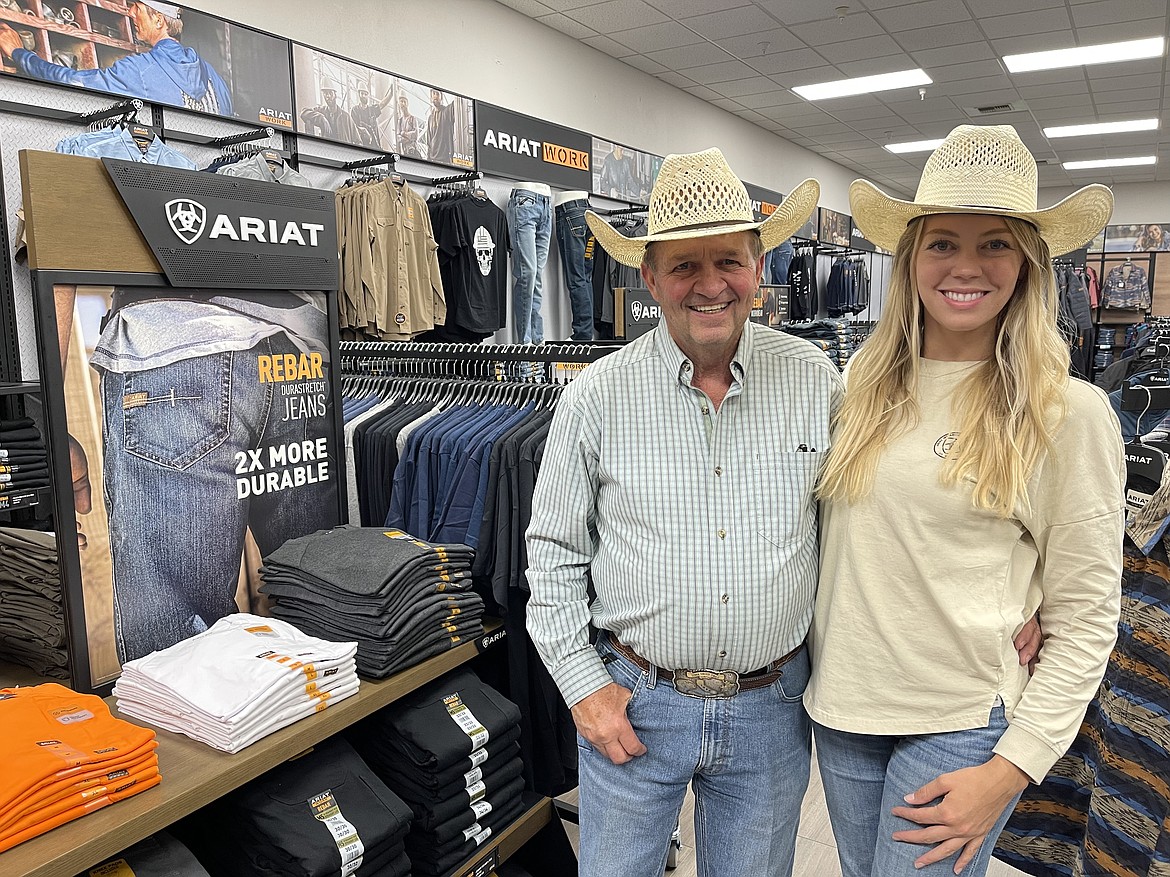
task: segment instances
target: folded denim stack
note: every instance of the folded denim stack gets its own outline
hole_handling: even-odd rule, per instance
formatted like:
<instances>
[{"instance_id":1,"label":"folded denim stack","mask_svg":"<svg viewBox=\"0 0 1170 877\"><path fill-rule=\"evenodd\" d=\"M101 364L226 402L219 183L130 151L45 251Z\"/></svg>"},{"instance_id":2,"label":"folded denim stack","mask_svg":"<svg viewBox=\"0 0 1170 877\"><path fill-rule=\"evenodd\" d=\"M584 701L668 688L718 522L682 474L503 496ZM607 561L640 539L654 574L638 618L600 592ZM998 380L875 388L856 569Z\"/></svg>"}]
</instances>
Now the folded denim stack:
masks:
<instances>
[{"instance_id":1,"label":"folded denim stack","mask_svg":"<svg viewBox=\"0 0 1170 877\"><path fill-rule=\"evenodd\" d=\"M166 832L160 831L143 839L110 859L87 870L76 877L208 877L208 873L191 851L179 841Z\"/></svg>"},{"instance_id":2,"label":"folded denim stack","mask_svg":"<svg viewBox=\"0 0 1170 877\"><path fill-rule=\"evenodd\" d=\"M55 536L51 533L0 526L0 659L30 667L43 677L69 679L64 612Z\"/></svg>"},{"instance_id":3,"label":"folded denim stack","mask_svg":"<svg viewBox=\"0 0 1170 877\"><path fill-rule=\"evenodd\" d=\"M465 669L444 677L366 719L349 734L368 764L414 811L414 824L405 843L415 874L439 875L448 872L524 811L522 793L524 788L519 743L520 709Z\"/></svg>"},{"instance_id":4,"label":"folded denim stack","mask_svg":"<svg viewBox=\"0 0 1170 877\"><path fill-rule=\"evenodd\" d=\"M429 544L401 531L347 525L290 540L264 559L262 592L274 599L273 614L294 624L306 632L327 639L357 640L357 669L364 676L382 678L455 647L482 633L483 600L470 590L473 549L461 544Z\"/></svg>"},{"instance_id":5,"label":"folded denim stack","mask_svg":"<svg viewBox=\"0 0 1170 877\"><path fill-rule=\"evenodd\" d=\"M5 764L0 792L0 852L92 811L132 796L160 782L154 732L114 717L102 698L77 693L55 682L35 686L0 689L0 728L4 729Z\"/></svg>"},{"instance_id":6,"label":"folded denim stack","mask_svg":"<svg viewBox=\"0 0 1170 877\"><path fill-rule=\"evenodd\" d=\"M48 458L43 439L33 420L29 418L0 419L0 496L26 490L49 486Z\"/></svg>"},{"instance_id":7,"label":"folded denim stack","mask_svg":"<svg viewBox=\"0 0 1170 877\"><path fill-rule=\"evenodd\" d=\"M412 870L403 845L411 820L411 809L382 783L345 740L334 736L307 753L277 767L227 795L175 826L175 830L212 874L221 877L406 877Z\"/></svg>"},{"instance_id":8,"label":"folded denim stack","mask_svg":"<svg viewBox=\"0 0 1170 877\"><path fill-rule=\"evenodd\" d=\"M358 691L353 642L329 642L306 635L287 622L241 613L224 617L207 630L170 647L126 663L114 690L118 709L125 714L190 737L227 752L237 752L281 728L319 712Z\"/></svg>"}]
</instances>

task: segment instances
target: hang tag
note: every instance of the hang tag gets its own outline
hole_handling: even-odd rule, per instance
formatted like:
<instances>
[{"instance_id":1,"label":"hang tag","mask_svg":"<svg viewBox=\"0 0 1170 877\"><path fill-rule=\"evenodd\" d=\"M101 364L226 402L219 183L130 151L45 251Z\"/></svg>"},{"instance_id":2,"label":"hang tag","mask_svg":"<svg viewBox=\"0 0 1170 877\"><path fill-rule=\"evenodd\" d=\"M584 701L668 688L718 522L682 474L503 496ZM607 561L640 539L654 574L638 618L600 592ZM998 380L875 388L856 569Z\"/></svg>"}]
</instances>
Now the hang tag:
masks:
<instances>
[{"instance_id":1,"label":"hang tag","mask_svg":"<svg viewBox=\"0 0 1170 877\"><path fill-rule=\"evenodd\" d=\"M341 811L330 789L311 797L307 802L314 817L325 825L334 839L341 857L341 877L349 877L356 872L362 863L365 848L355 826L347 820Z\"/></svg>"},{"instance_id":2,"label":"hang tag","mask_svg":"<svg viewBox=\"0 0 1170 877\"><path fill-rule=\"evenodd\" d=\"M453 694L444 698L444 703L449 714L464 733L468 735L472 742L473 750L485 747L489 739L489 733L485 728L462 701L458 694Z\"/></svg>"}]
</instances>

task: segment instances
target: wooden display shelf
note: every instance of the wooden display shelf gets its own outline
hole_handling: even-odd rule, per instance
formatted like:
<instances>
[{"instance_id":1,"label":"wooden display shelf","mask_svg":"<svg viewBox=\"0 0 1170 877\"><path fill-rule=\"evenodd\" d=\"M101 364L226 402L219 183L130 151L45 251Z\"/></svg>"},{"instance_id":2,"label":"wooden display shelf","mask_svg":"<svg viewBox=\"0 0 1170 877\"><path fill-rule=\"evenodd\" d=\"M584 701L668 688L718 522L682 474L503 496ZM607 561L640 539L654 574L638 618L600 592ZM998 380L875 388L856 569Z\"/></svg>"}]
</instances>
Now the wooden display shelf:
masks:
<instances>
[{"instance_id":1,"label":"wooden display shelf","mask_svg":"<svg viewBox=\"0 0 1170 877\"><path fill-rule=\"evenodd\" d=\"M27 394L35 394L40 392L41 388L39 383L29 382L0 382L0 396Z\"/></svg>"},{"instance_id":2,"label":"wooden display shelf","mask_svg":"<svg viewBox=\"0 0 1170 877\"><path fill-rule=\"evenodd\" d=\"M62 25L55 21L39 17L17 13L7 8L0 8L0 19L14 26L14 29L36 29L75 39L79 42L90 42L132 53L137 51L135 44L100 33Z\"/></svg>"},{"instance_id":3,"label":"wooden display shelf","mask_svg":"<svg viewBox=\"0 0 1170 877\"><path fill-rule=\"evenodd\" d=\"M494 872L497 866L512 856L553 819L555 807L551 798L538 798L535 803L502 830L498 836L494 836L474 855L449 873L449 877L483 877Z\"/></svg>"},{"instance_id":4,"label":"wooden display shelf","mask_svg":"<svg viewBox=\"0 0 1170 877\"><path fill-rule=\"evenodd\" d=\"M503 627L499 620L488 620L482 636L384 680L362 680L358 693L317 715L295 723L234 754L224 753L184 736L157 729L159 769L163 778L161 784L129 799L111 805L43 834L0 854L0 873L6 877L69 877L95 865L218 798L475 657ZM551 805L544 801L488 842L496 844L475 857L476 862L497 846L502 854L510 854L550 819ZM112 697L107 699L116 716Z\"/></svg>"},{"instance_id":5,"label":"wooden display shelf","mask_svg":"<svg viewBox=\"0 0 1170 877\"><path fill-rule=\"evenodd\" d=\"M43 502L48 502L51 498L51 488L47 487L20 489L0 492L0 512L4 512L35 507Z\"/></svg>"}]
</instances>

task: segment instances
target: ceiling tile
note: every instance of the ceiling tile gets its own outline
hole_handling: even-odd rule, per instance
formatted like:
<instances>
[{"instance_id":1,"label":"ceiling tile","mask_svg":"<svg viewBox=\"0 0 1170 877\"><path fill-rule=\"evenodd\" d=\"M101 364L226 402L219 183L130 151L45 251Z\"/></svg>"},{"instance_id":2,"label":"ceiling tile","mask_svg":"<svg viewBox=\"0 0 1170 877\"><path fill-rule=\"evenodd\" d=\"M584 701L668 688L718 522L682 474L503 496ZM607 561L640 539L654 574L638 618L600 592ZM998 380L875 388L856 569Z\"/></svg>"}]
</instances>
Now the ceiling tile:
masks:
<instances>
[{"instance_id":1,"label":"ceiling tile","mask_svg":"<svg viewBox=\"0 0 1170 877\"><path fill-rule=\"evenodd\" d=\"M622 58L635 54L631 49L612 39L606 36L600 35L593 37L588 37L581 40L581 42L616 58Z\"/></svg>"},{"instance_id":2,"label":"ceiling tile","mask_svg":"<svg viewBox=\"0 0 1170 877\"><path fill-rule=\"evenodd\" d=\"M663 81L680 88L688 88L699 84L683 75L674 71L665 71L657 74L656 77Z\"/></svg>"},{"instance_id":3,"label":"ceiling tile","mask_svg":"<svg viewBox=\"0 0 1170 877\"><path fill-rule=\"evenodd\" d=\"M668 68L658 62L640 55L633 55L622 58L623 63L650 74L656 74L664 71Z\"/></svg>"},{"instance_id":4,"label":"ceiling tile","mask_svg":"<svg viewBox=\"0 0 1170 877\"><path fill-rule=\"evenodd\" d=\"M1060 96L1035 97L1028 99L1028 104L1037 116L1052 110L1075 107L1080 108L1083 113L1090 113L1090 108L1086 106L1083 95L1062 95Z\"/></svg>"},{"instance_id":5,"label":"ceiling tile","mask_svg":"<svg viewBox=\"0 0 1170 877\"><path fill-rule=\"evenodd\" d=\"M841 79L842 75L836 68L827 66L807 67L790 73L782 72L768 74L778 83L788 88L812 84L817 84Z\"/></svg>"},{"instance_id":6,"label":"ceiling tile","mask_svg":"<svg viewBox=\"0 0 1170 877\"><path fill-rule=\"evenodd\" d=\"M900 60L890 70L907 69L913 65L909 58L903 54L900 46L889 36L884 34L860 39L828 44L817 44L818 52L829 61L834 64L895 55L900 55Z\"/></svg>"},{"instance_id":7,"label":"ceiling tile","mask_svg":"<svg viewBox=\"0 0 1170 877\"><path fill-rule=\"evenodd\" d=\"M904 52L893 55L871 59L838 63L837 67L845 77L851 78L881 74L899 70L912 69L915 65Z\"/></svg>"},{"instance_id":8,"label":"ceiling tile","mask_svg":"<svg viewBox=\"0 0 1170 877\"><path fill-rule=\"evenodd\" d=\"M970 20L970 15L962 0L928 0L928 2L920 2L873 12L874 17L889 31L894 33L931 26L953 24Z\"/></svg>"},{"instance_id":9,"label":"ceiling tile","mask_svg":"<svg viewBox=\"0 0 1170 877\"><path fill-rule=\"evenodd\" d=\"M997 55L985 41L979 40L941 48L935 48L931 47L915 50L912 55L915 61L929 73L932 73L934 67L952 64L996 59Z\"/></svg>"},{"instance_id":10,"label":"ceiling tile","mask_svg":"<svg viewBox=\"0 0 1170 877\"><path fill-rule=\"evenodd\" d=\"M889 108L883 105L874 103L864 107L839 107L835 101L828 111L835 117L848 124L853 124L864 120L889 118L890 113Z\"/></svg>"},{"instance_id":11,"label":"ceiling tile","mask_svg":"<svg viewBox=\"0 0 1170 877\"><path fill-rule=\"evenodd\" d=\"M827 4L805 0L756 0L757 5L766 10L785 25L790 25L836 17Z\"/></svg>"},{"instance_id":12,"label":"ceiling tile","mask_svg":"<svg viewBox=\"0 0 1170 877\"><path fill-rule=\"evenodd\" d=\"M1154 35L1165 35L1166 23L1164 18L1125 21L1090 27L1078 27L1079 45L1093 45L1111 42L1141 39Z\"/></svg>"},{"instance_id":13,"label":"ceiling tile","mask_svg":"<svg viewBox=\"0 0 1170 877\"><path fill-rule=\"evenodd\" d=\"M994 49L1001 57L1006 55L1068 48L1079 44L1071 29L1063 29L1049 32L1024 36L1006 37L992 40L991 44Z\"/></svg>"},{"instance_id":14,"label":"ceiling tile","mask_svg":"<svg viewBox=\"0 0 1170 877\"><path fill-rule=\"evenodd\" d=\"M831 17L827 20L815 21L803 24L794 24L790 28L796 35L812 46L823 46L831 43L842 42L882 35L885 30L871 14L858 12L850 14L843 19Z\"/></svg>"},{"instance_id":15,"label":"ceiling tile","mask_svg":"<svg viewBox=\"0 0 1170 877\"><path fill-rule=\"evenodd\" d=\"M828 68L824 59L816 52L811 49L798 49L794 50L772 53L759 57L754 57L750 59L751 66L761 73L768 75L782 74L817 68Z\"/></svg>"},{"instance_id":16,"label":"ceiling tile","mask_svg":"<svg viewBox=\"0 0 1170 877\"><path fill-rule=\"evenodd\" d=\"M1066 10L1057 8L1032 11L980 19L980 23L987 36L992 39L1046 33L1071 27L1071 22Z\"/></svg>"},{"instance_id":17,"label":"ceiling tile","mask_svg":"<svg viewBox=\"0 0 1170 877\"><path fill-rule=\"evenodd\" d=\"M984 60L933 67L928 72L937 84L973 78L1004 75L1004 70L998 61L990 60Z\"/></svg>"},{"instance_id":18,"label":"ceiling tile","mask_svg":"<svg viewBox=\"0 0 1170 877\"><path fill-rule=\"evenodd\" d=\"M979 0L975 8L977 15L981 18L985 17L1010 14L1021 11L1022 3L1018 0ZM1027 0L1027 8L1031 10L1064 6L1064 0Z\"/></svg>"},{"instance_id":19,"label":"ceiling tile","mask_svg":"<svg viewBox=\"0 0 1170 877\"><path fill-rule=\"evenodd\" d=\"M1154 58L1131 61L1120 64L1113 64L1091 65L1083 68L1084 73L1091 81L1122 76L1129 76L1139 74L1162 74L1164 67L1164 58Z\"/></svg>"},{"instance_id":20,"label":"ceiling tile","mask_svg":"<svg viewBox=\"0 0 1170 877\"><path fill-rule=\"evenodd\" d=\"M685 46L703 42L702 38L676 22L665 22L660 24L651 25L612 33L613 39L641 53Z\"/></svg>"},{"instance_id":21,"label":"ceiling tile","mask_svg":"<svg viewBox=\"0 0 1170 877\"><path fill-rule=\"evenodd\" d=\"M541 0L541 2L557 11L562 12L584 6L595 4L598 0Z\"/></svg>"},{"instance_id":22,"label":"ceiling tile","mask_svg":"<svg viewBox=\"0 0 1170 877\"><path fill-rule=\"evenodd\" d=\"M937 83L927 89L927 95L969 95L994 92L1015 92L1013 85L1007 76L1003 74L989 76L964 79L948 82Z\"/></svg>"},{"instance_id":23,"label":"ceiling tile","mask_svg":"<svg viewBox=\"0 0 1170 877\"><path fill-rule=\"evenodd\" d=\"M1093 101L1102 111L1107 106L1128 106L1142 100L1159 100L1162 95L1162 85L1113 91L1101 91L1094 87L1093 92Z\"/></svg>"},{"instance_id":24,"label":"ceiling tile","mask_svg":"<svg viewBox=\"0 0 1170 877\"><path fill-rule=\"evenodd\" d=\"M719 11L727 6L727 0L647 0L647 3L675 20Z\"/></svg>"},{"instance_id":25,"label":"ceiling tile","mask_svg":"<svg viewBox=\"0 0 1170 877\"><path fill-rule=\"evenodd\" d=\"M516 10L529 17L534 17L550 14L556 11L555 8L535 0L497 0L502 4Z\"/></svg>"},{"instance_id":26,"label":"ceiling tile","mask_svg":"<svg viewBox=\"0 0 1170 877\"><path fill-rule=\"evenodd\" d=\"M1081 82L1066 82L1064 83L1055 83L1039 86L1018 85L1016 89L1023 98L1030 101L1035 98L1054 97L1065 95L1083 95L1087 100L1088 86Z\"/></svg>"},{"instance_id":27,"label":"ceiling tile","mask_svg":"<svg viewBox=\"0 0 1170 877\"><path fill-rule=\"evenodd\" d=\"M570 10L566 14L574 20L604 34L663 22L669 20L667 16L650 6L643 0L610 0L606 2Z\"/></svg>"},{"instance_id":28,"label":"ceiling tile","mask_svg":"<svg viewBox=\"0 0 1170 877\"><path fill-rule=\"evenodd\" d=\"M733 111L742 107L737 101L726 98L717 98L708 102L722 109Z\"/></svg>"},{"instance_id":29,"label":"ceiling tile","mask_svg":"<svg viewBox=\"0 0 1170 877\"><path fill-rule=\"evenodd\" d=\"M758 109L790 105L804 102L801 98L784 89L750 95L746 95L739 98L740 103L749 108Z\"/></svg>"},{"instance_id":30,"label":"ceiling tile","mask_svg":"<svg viewBox=\"0 0 1170 877\"><path fill-rule=\"evenodd\" d=\"M743 59L774 55L790 51L807 49L804 43L786 29L776 28L770 30L717 40L718 44L736 56Z\"/></svg>"},{"instance_id":31,"label":"ceiling tile","mask_svg":"<svg viewBox=\"0 0 1170 877\"><path fill-rule=\"evenodd\" d=\"M682 24L707 38L715 40L776 29L777 22L760 8L754 5L745 5L727 9L716 13L684 19Z\"/></svg>"},{"instance_id":32,"label":"ceiling tile","mask_svg":"<svg viewBox=\"0 0 1170 877\"><path fill-rule=\"evenodd\" d=\"M1162 88L1162 73L1145 73L1143 74L1120 76L1090 80L1090 87L1094 95L1099 93L1112 91L1148 88ZM1135 99L1141 99L1134 95Z\"/></svg>"},{"instance_id":33,"label":"ceiling tile","mask_svg":"<svg viewBox=\"0 0 1170 877\"><path fill-rule=\"evenodd\" d=\"M689 68L685 71L687 76L702 84L710 85L716 83L753 76L755 72L744 63L737 61L725 61L725 62Z\"/></svg>"},{"instance_id":34,"label":"ceiling tile","mask_svg":"<svg viewBox=\"0 0 1170 877\"><path fill-rule=\"evenodd\" d=\"M714 90L727 97L736 98L770 92L774 92L776 88L776 83L766 77L756 77L721 82L712 86Z\"/></svg>"},{"instance_id":35,"label":"ceiling tile","mask_svg":"<svg viewBox=\"0 0 1170 877\"><path fill-rule=\"evenodd\" d=\"M645 53L646 57L662 64L668 68L678 70L730 60L729 55L721 48L711 43L704 42L691 46L681 47Z\"/></svg>"},{"instance_id":36,"label":"ceiling tile","mask_svg":"<svg viewBox=\"0 0 1170 877\"><path fill-rule=\"evenodd\" d=\"M1120 2L1113 0L1097 0L1097 2L1079 3L1072 7L1073 24L1080 28L1138 19L1165 17L1167 10L1166 0L1127 0Z\"/></svg>"},{"instance_id":37,"label":"ceiling tile","mask_svg":"<svg viewBox=\"0 0 1170 877\"><path fill-rule=\"evenodd\" d=\"M897 40L906 50L913 53L922 50L975 42L983 42L984 38L975 22L961 21L950 25L919 28L897 34Z\"/></svg>"},{"instance_id":38,"label":"ceiling tile","mask_svg":"<svg viewBox=\"0 0 1170 877\"><path fill-rule=\"evenodd\" d=\"M686 86L683 90L706 101L717 99L722 96L705 86L700 85Z\"/></svg>"},{"instance_id":39,"label":"ceiling tile","mask_svg":"<svg viewBox=\"0 0 1170 877\"><path fill-rule=\"evenodd\" d=\"M1016 74L1008 74L1016 85L1042 85L1059 82L1084 81L1086 77L1086 71L1090 69L1085 67L1076 67L1052 70L1038 71Z\"/></svg>"},{"instance_id":40,"label":"ceiling tile","mask_svg":"<svg viewBox=\"0 0 1170 877\"><path fill-rule=\"evenodd\" d=\"M555 13L550 15L541 16L535 19L539 22L577 39L598 35L594 30L560 13Z\"/></svg>"}]
</instances>

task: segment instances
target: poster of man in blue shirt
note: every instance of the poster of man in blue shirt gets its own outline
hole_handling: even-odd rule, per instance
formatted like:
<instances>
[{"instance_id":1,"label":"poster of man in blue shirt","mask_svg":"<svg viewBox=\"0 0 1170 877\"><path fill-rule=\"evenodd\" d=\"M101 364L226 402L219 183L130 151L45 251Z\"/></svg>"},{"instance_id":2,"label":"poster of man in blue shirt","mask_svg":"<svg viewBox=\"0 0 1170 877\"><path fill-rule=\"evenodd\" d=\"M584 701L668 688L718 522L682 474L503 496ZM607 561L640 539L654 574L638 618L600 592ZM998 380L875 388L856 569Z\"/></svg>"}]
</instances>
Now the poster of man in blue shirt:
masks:
<instances>
[{"instance_id":1,"label":"poster of man in blue shirt","mask_svg":"<svg viewBox=\"0 0 1170 877\"><path fill-rule=\"evenodd\" d=\"M243 118L292 129L291 96L291 72L287 41L178 5L157 0L130 0L124 14L93 16L84 23L68 22L77 31L68 53L56 50L61 23L56 17L43 27L41 17L29 15L27 25L0 23L0 53L10 59L18 74L44 81L139 98L146 101L221 116Z\"/></svg>"}]
</instances>

